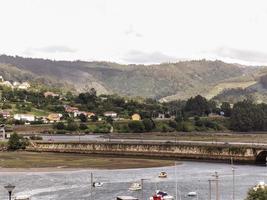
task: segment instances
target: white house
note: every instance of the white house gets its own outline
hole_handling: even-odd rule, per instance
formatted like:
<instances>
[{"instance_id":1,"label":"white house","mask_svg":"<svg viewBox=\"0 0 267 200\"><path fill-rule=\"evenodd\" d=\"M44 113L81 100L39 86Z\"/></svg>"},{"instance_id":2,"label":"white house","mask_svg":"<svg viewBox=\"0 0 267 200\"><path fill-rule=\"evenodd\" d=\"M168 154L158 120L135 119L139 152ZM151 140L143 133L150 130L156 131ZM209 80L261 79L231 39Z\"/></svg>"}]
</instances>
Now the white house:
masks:
<instances>
[{"instance_id":1,"label":"white house","mask_svg":"<svg viewBox=\"0 0 267 200\"><path fill-rule=\"evenodd\" d=\"M104 113L105 118L106 117L110 117L115 118L117 117L117 113L112 111L108 111Z\"/></svg>"},{"instance_id":2,"label":"white house","mask_svg":"<svg viewBox=\"0 0 267 200\"><path fill-rule=\"evenodd\" d=\"M30 122L35 121L35 116L30 114L15 114L14 117L15 120L26 121Z\"/></svg>"},{"instance_id":3,"label":"white house","mask_svg":"<svg viewBox=\"0 0 267 200\"><path fill-rule=\"evenodd\" d=\"M30 86L31 85L27 82L24 82L18 86L18 89L28 89Z\"/></svg>"},{"instance_id":4,"label":"white house","mask_svg":"<svg viewBox=\"0 0 267 200\"><path fill-rule=\"evenodd\" d=\"M3 81L5 82L1 82L1 85L8 87L14 88L13 87L12 83L8 81Z\"/></svg>"}]
</instances>

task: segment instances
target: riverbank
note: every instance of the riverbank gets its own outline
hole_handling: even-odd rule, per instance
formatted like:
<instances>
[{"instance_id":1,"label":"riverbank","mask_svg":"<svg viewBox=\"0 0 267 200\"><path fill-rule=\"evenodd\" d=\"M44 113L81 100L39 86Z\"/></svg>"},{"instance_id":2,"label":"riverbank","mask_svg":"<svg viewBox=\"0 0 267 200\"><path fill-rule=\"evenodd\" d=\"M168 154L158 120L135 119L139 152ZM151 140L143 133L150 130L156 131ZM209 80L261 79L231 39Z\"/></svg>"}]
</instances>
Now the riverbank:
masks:
<instances>
[{"instance_id":1,"label":"riverbank","mask_svg":"<svg viewBox=\"0 0 267 200\"><path fill-rule=\"evenodd\" d=\"M169 160L146 159L128 158L124 158L110 157L87 155L83 154L65 153L29 152L20 151L18 152L0 152L0 172L15 171L13 172L24 171L50 171L73 170L86 169L90 168L97 169L120 169L143 168L160 167L173 165L173 161Z\"/></svg>"}]
</instances>

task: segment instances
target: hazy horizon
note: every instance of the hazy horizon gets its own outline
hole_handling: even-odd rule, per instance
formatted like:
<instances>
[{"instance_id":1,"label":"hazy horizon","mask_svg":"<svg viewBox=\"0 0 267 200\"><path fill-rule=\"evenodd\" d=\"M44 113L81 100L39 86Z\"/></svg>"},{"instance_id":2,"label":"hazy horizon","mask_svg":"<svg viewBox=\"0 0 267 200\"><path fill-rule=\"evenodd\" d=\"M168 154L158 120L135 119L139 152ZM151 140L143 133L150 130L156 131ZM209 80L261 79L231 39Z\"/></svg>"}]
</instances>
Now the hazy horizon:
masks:
<instances>
[{"instance_id":1,"label":"hazy horizon","mask_svg":"<svg viewBox=\"0 0 267 200\"><path fill-rule=\"evenodd\" d=\"M249 0L224 1L214 0L197 1L191 0L146 1L120 0L109 1L105 0L97 0L87 1L81 0L75 1L71 0L67 1L59 0L55 1L29 0L24 1L16 0L0 0L2 10L0 14L3 30L0 34L0 53L10 55L57 60L75 60L115 62L125 64L146 64L205 59L210 60L221 60L228 63L236 63L248 65L267 65L267 46L264 41L267 34L266 24L267 20L267 2L262 0L256 2Z\"/></svg>"}]
</instances>

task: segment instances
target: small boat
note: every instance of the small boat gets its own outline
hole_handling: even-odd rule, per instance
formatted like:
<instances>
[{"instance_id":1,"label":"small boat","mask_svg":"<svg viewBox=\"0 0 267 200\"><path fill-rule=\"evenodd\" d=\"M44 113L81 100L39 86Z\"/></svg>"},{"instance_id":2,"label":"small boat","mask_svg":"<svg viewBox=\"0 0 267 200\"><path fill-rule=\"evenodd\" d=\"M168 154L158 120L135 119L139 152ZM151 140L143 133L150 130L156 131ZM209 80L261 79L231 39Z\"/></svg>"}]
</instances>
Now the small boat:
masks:
<instances>
[{"instance_id":1,"label":"small boat","mask_svg":"<svg viewBox=\"0 0 267 200\"><path fill-rule=\"evenodd\" d=\"M30 196L26 195L19 195L21 196L17 196L13 199L16 200L30 200Z\"/></svg>"},{"instance_id":2,"label":"small boat","mask_svg":"<svg viewBox=\"0 0 267 200\"><path fill-rule=\"evenodd\" d=\"M198 196L197 195L197 193L193 191L191 193L190 191L187 195L187 196L192 197Z\"/></svg>"},{"instance_id":3,"label":"small boat","mask_svg":"<svg viewBox=\"0 0 267 200\"><path fill-rule=\"evenodd\" d=\"M160 172L159 176L157 177L162 178L167 178L167 173L165 172Z\"/></svg>"},{"instance_id":4,"label":"small boat","mask_svg":"<svg viewBox=\"0 0 267 200\"><path fill-rule=\"evenodd\" d=\"M157 190L155 196L154 194L151 198L150 196L150 200L174 200L174 197L170 195L165 192Z\"/></svg>"},{"instance_id":5,"label":"small boat","mask_svg":"<svg viewBox=\"0 0 267 200\"><path fill-rule=\"evenodd\" d=\"M139 200L137 198L130 196L119 196L115 199L118 200Z\"/></svg>"},{"instance_id":6,"label":"small boat","mask_svg":"<svg viewBox=\"0 0 267 200\"><path fill-rule=\"evenodd\" d=\"M134 183L130 186L129 190L132 191L137 191L142 189L142 187L140 183Z\"/></svg>"},{"instance_id":7,"label":"small boat","mask_svg":"<svg viewBox=\"0 0 267 200\"><path fill-rule=\"evenodd\" d=\"M103 183L101 182L93 182L92 186L95 187L102 187L103 185Z\"/></svg>"}]
</instances>

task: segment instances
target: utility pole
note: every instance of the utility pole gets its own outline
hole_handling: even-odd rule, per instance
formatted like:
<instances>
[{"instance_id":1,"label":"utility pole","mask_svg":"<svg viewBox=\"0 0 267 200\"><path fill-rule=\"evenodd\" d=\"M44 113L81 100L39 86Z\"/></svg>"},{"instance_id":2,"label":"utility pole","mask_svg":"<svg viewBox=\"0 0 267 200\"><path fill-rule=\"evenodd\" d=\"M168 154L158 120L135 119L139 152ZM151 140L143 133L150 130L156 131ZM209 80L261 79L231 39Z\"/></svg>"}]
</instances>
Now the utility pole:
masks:
<instances>
[{"instance_id":1,"label":"utility pole","mask_svg":"<svg viewBox=\"0 0 267 200\"><path fill-rule=\"evenodd\" d=\"M232 184L233 190L232 192L233 192L232 196L232 200L235 200L235 170L233 162L233 158L231 158L232 172L232 177L233 175L232 179L233 177L232 181L233 181L232 183L233 185Z\"/></svg>"},{"instance_id":2,"label":"utility pole","mask_svg":"<svg viewBox=\"0 0 267 200\"><path fill-rule=\"evenodd\" d=\"M209 189L208 200L211 200L211 180L210 179L208 180L209 184Z\"/></svg>"}]
</instances>

